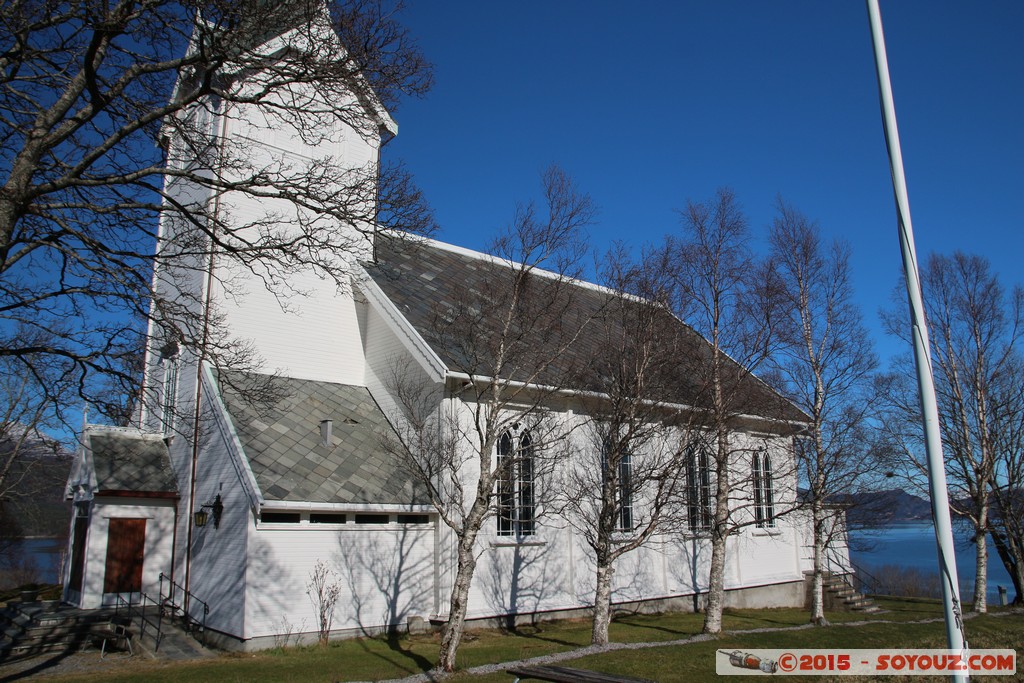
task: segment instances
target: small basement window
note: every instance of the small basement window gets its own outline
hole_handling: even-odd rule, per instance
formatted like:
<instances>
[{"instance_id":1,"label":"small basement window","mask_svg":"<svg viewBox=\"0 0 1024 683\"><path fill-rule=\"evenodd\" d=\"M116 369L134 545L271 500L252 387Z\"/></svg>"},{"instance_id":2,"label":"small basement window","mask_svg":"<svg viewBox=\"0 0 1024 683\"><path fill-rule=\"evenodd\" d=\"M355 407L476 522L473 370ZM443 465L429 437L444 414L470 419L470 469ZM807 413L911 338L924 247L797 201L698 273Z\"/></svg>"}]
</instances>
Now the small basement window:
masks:
<instances>
[{"instance_id":1,"label":"small basement window","mask_svg":"<svg viewBox=\"0 0 1024 683\"><path fill-rule=\"evenodd\" d=\"M301 521L301 513L283 512L271 512L265 511L261 513L261 523L274 523L297 524Z\"/></svg>"},{"instance_id":2,"label":"small basement window","mask_svg":"<svg viewBox=\"0 0 1024 683\"><path fill-rule=\"evenodd\" d=\"M355 514L355 524L388 524L390 520L389 515L383 514Z\"/></svg>"},{"instance_id":3,"label":"small basement window","mask_svg":"<svg viewBox=\"0 0 1024 683\"><path fill-rule=\"evenodd\" d=\"M425 514L407 514L398 516L398 522L401 524L428 524L430 521L429 515Z\"/></svg>"},{"instance_id":4,"label":"small basement window","mask_svg":"<svg viewBox=\"0 0 1024 683\"><path fill-rule=\"evenodd\" d=\"M317 524L345 524L347 520L347 514L331 513L311 513L309 519L310 523Z\"/></svg>"}]
</instances>

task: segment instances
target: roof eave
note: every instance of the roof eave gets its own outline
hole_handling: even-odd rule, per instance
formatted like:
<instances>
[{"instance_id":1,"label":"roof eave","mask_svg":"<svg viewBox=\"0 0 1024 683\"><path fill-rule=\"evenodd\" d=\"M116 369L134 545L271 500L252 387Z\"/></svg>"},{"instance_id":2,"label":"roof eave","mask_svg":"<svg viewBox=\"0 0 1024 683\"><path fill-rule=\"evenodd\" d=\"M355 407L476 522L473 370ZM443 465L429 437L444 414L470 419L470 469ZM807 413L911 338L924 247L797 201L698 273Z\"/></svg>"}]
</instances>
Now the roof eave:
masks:
<instances>
[{"instance_id":1,"label":"roof eave","mask_svg":"<svg viewBox=\"0 0 1024 683\"><path fill-rule=\"evenodd\" d=\"M304 501L267 500L261 504L261 509L279 511L342 512L351 511L368 512L423 513L437 512L432 504L417 504L349 503L331 503Z\"/></svg>"},{"instance_id":2,"label":"roof eave","mask_svg":"<svg viewBox=\"0 0 1024 683\"><path fill-rule=\"evenodd\" d=\"M439 383L444 381L451 371L438 355L395 304L364 269L360 267L359 275L353 278L357 287L388 327L423 369L431 380Z\"/></svg>"},{"instance_id":3,"label":"roof eave","mask_svg":"<svg viewBox=\"0 0 1024 683\"><path fill-rule=\"evenodd\" d=\"M219 385L214 376L210 365L203 362L203 382L211 397L211 402L215 407L214 413L216 418L215 423L221 431L231 457L234 461L236 468L240 475L239 479L249 498L251 506L255 509L264 503L265 499L254 473L246 456L244 447L231 419L228 409L224 402Z\"/></svg>"}]
</instances>

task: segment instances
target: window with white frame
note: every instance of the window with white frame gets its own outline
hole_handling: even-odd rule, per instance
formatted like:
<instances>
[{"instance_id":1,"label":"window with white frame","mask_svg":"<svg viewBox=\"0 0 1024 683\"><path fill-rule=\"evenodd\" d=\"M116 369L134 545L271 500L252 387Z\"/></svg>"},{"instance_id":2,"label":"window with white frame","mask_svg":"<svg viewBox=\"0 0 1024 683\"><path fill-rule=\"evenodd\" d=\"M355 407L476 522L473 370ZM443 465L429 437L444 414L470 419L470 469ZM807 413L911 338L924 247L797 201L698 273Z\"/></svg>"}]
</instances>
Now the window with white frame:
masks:
<instances>
[{"instance_id":1,"label":"window with white frame","mask_svg":"<svg viewBox=\"0 0 1024 683\"><path fill-rule=\"evenodd\" d=\"M688 527L691 532L703 532L711 529L713 520L709 459L707 449L701 445L689 447L686 468L687 504Z\"/></svg>"},{"instance_id":2,"label":"window with white frame","mask_svg":"<svg viewBox=\"0 0 1024 683\"><path fill-rule=\"evenodd\" d=\"M179 370L178 365L178 346L172 342L164 347L161 351L161 364L163 368L163 379L160 406L160 420L163 432L166 436L173 431L177 392Z\"/></svg>"},{"instance_id":3,"label":"window with white frame","mask_svg":"<svg viewBox=\"0 0 1024 683\"><path fill-rule=\"evenodd\" d=\"M525 430L516 434L506 431L499 437L496 450L498 475L497 482L497 531L499 536L533 536L536 530L535 517L535 475L534 446L530 433Z\"/></svg>"},{"instance_id":4,"label":"window with white frame","mask_svg":"<svg viewBox=\"0 0 1024 683\"><path fill-rule=\"evenodd\" d=\"M632 468L631 453L623 448L618 461L618 479L616 485L615 505L616 509L616 531L630 532L634 529L633 519ZM609 470L609 446L605 444L602 451L602 476L607 478Z\"/></svg>"},{"instance_id":5,"label":"window with white frame","mask_svg":"<svg viewBox=\"0 0 1024 683\"><path fill-rule=\"evenodd\" d=\"M618 531L629 532L633 530L632 470L631 452L624 451L619 462L618 499Z\"/></svg>"},{"instance_id":6,"label":"window with white frame","mask_svg":"<svg viewBox=\"0 0 1024 683\"><path fill-rule=\"evenodd\" d=\"M761 450L754 453L752 460L752 479L754 498L754 512L756 528L769 528L775 526L774 498L771 461L767 451Z\"/></svg>"}]
</instances>

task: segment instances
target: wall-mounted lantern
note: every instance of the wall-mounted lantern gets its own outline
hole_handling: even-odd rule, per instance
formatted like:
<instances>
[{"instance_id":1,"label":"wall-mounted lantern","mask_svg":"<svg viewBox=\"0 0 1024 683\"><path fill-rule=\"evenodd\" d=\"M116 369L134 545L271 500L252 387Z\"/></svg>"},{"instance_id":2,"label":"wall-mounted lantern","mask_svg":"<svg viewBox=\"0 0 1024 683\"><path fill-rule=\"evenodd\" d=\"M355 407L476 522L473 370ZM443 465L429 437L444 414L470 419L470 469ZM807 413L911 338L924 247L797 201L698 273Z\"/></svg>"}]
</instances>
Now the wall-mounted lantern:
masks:
<instances>
[{"instance_id":1,"label":"wall-mounted lantern","mask_svg":"<svg viewBox=\"0 0 1024 683\"><path fill-rule=\"evenodd\" d=\"M223 513L224 507L220 494L217 494L215 498L212 502L204 504L194 514L194 522L196 527L201 528L206 525L210 515L207 511L207 507L212 512L214 527L219 529L219 524Z\"/></svg>"}]
</instances>

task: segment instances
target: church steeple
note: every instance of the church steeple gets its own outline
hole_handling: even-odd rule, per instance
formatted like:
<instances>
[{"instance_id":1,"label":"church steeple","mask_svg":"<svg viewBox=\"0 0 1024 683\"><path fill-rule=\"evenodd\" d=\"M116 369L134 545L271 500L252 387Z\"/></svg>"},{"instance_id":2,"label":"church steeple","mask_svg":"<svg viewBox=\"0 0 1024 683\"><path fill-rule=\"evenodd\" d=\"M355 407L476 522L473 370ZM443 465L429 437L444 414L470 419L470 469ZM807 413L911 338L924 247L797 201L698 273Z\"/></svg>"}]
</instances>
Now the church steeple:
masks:
<instances>
[{"instance_id":1,"label":"church steeple","mask_svg":"<svg viewBox=\"0 0 1024 683\"><path fill-rule=\"evenodd\" d=\"M154 277L161 298L186 302L193 311L206 307L229 345L248 348L265 370L285 370L294 376L362 383L363 366L357 321L348 278L358 262L371 259L378 193L380 138L397 134L397 126L365 80L351 69L321 1L299 0L277 3L252 1L267 10L226 37L236 49L226 52L218 34L223 28L209 22L196 28L192 50L206 49L203 40L225 57L214 74L194 70L180 74L175 96L192 103L163 124L168 153L164 192L168 205L187 209L166 212L160 226L160 250L194 253L184 269L179 259L158 263ZM181 367L187 365L197 342L195 326L174 320L165 310L154 308L150 323L151 340L146 385L157 396L164 384L159 348L170 338L194 336L183 344ZM294 346L301 339L302 353Z\"/></svg>"}]
</instances>

